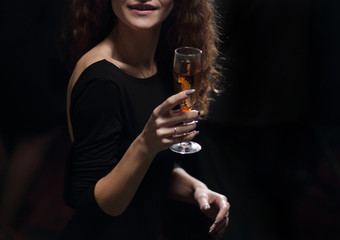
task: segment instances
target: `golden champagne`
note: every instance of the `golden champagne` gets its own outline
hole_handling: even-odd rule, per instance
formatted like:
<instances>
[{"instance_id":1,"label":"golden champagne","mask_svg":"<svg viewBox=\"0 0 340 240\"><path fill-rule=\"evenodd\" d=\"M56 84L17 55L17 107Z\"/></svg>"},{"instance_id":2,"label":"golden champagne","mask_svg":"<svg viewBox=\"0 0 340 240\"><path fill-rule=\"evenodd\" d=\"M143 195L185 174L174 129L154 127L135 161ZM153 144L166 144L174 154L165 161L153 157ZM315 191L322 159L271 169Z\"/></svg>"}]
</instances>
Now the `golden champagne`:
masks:
<instances>
[{"instance_id":1,"label":"golden champagne","mask_svg":"<svg viewBox=\"0 0 340 240\"><path fill-rule=\"evenodd\" d=\"M188 63L184 71L180 71L182 70L178 67L175 67L174 70L175 86L177 91L184 91L192 89L193 89L197 90L185 100L181 103L181 111L186 112L191 110L195 104L198 94L200 86L201 78L201 73L200 68L194 68L194 70L191 66L191 63Z\"/></svg>"}]
</instances>

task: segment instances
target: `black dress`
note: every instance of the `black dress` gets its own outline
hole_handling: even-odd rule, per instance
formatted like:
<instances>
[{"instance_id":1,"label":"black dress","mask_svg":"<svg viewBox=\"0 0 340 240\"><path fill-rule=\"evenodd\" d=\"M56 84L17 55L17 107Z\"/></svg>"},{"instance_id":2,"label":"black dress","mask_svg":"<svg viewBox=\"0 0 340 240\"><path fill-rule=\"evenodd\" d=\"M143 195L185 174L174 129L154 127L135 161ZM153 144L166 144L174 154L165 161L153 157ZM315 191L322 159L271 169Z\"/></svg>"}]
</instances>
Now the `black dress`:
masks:
<instances>
[{"instance_id":1,"label":"black dress","mask_svg":"<svg viewBox=\"0 0 340 240\"><path fill-rule=\"evenodd\" d=\"M140 79L130 76L108 61L103 60L93 64L84 70L72 90L70 111L74 137L74 142L71 149L66 169L65 188L65 202L75 209L75 214L62 233L62 239L145 239L149 240L156 239L159 231L163 206L166 199L170 181L170 177L174 164L175 155L169 150L162 151L155 158L129 206L123 214L117 217L108 216L100 209L94 197L94 187L97 181L111 171L120 160L131 143L142 131L154 108L163 102L166 98L172 94L171 79L164 79L158 74L146 79Z\"/></svg>"}]
</instances>

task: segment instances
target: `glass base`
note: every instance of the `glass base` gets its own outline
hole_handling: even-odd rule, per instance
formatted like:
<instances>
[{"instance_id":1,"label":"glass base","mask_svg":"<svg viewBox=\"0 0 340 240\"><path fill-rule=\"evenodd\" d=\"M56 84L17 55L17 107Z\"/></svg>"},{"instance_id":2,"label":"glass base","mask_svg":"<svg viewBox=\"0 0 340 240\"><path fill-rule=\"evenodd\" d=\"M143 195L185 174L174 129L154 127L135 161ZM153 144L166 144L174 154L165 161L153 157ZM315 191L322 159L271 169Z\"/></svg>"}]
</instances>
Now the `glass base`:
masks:
<instances>
[{"instance_id":1,"label":"glass base","mask_svg":"<svg viewBox=\"0 0 340 240\"><path fill-rule=\"evenodd\" d=\"M175 144L170 147L170 149L174 152L182 154L190 154L198 152L201 150L201 146L198 143L190 141L191 142L184 142Z\"/></svg>"}]
</instances>

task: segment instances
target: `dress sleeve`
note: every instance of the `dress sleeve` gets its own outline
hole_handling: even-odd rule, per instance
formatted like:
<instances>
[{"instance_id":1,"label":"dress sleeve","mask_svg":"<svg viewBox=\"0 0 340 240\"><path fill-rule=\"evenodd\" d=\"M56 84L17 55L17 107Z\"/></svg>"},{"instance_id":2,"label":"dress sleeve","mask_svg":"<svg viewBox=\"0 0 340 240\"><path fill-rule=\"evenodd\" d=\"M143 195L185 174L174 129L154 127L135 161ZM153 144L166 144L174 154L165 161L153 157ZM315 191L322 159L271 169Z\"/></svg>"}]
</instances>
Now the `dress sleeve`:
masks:
<instances>
[{"instance_id":1,"label":"dress sleeve","mask_svg":"<svg viewBox=\"0 0 340 240\"><path fill-rule=\"evenodd\" d=\"M121 112L121 97L118 86L111 80L99 79L95 79L74 87L71 98L70 114L74 137L74 142L70 151L68 167L68 188L69 204L79 212L88 215L106 215L99 207L94 196L94 187L97 181L109 173L115 166L121 157L120 152L119 141L122 129Z\"/></svg>"}]
</instances>

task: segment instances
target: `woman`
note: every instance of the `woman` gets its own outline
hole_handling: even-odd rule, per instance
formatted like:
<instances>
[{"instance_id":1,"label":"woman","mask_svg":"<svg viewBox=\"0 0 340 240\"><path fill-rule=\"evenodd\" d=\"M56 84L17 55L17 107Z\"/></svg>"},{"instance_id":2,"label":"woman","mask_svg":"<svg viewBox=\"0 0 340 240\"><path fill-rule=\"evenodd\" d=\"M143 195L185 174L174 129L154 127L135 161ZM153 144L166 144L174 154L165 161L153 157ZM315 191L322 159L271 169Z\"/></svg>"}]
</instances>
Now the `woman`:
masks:
<instances>
[{"instance_id":1,"label":"woman","mask_svg":"<svg viewBox=\"0 0 340 240\"><path fill-rule=\"evenodd\" d=\"M207 101L208 79L216 54L212 13L212 3L207 1L139 0L73 0L71 7L71 17L68 23L69 28L65 35L70 41L70 53L69 58L74 69L68 86L68 122L72 143L67 169L65 185L65 195L67 203L75 209L76 213L63 232L63 239L158 239L163 203L167 197L198 204L201 210L209 217L215 221L208 231L216 238L220 238L228 224L229 204L225 196L209 190L206 185L189 175L181 168L174 165L175 153L171 153L168 149L172 144L193 139L199 133L195 130L196 124L175 126L183 122L198 119L199 111L193 111L182 113L171 110L194 91L190 90L173 95L172 82L172 52L177 46L189 45L200 48L205 52L203 63L206 67L203 72L205 90L200 92L200 112L207 112Z\"/></svg>"}]
</instances>

